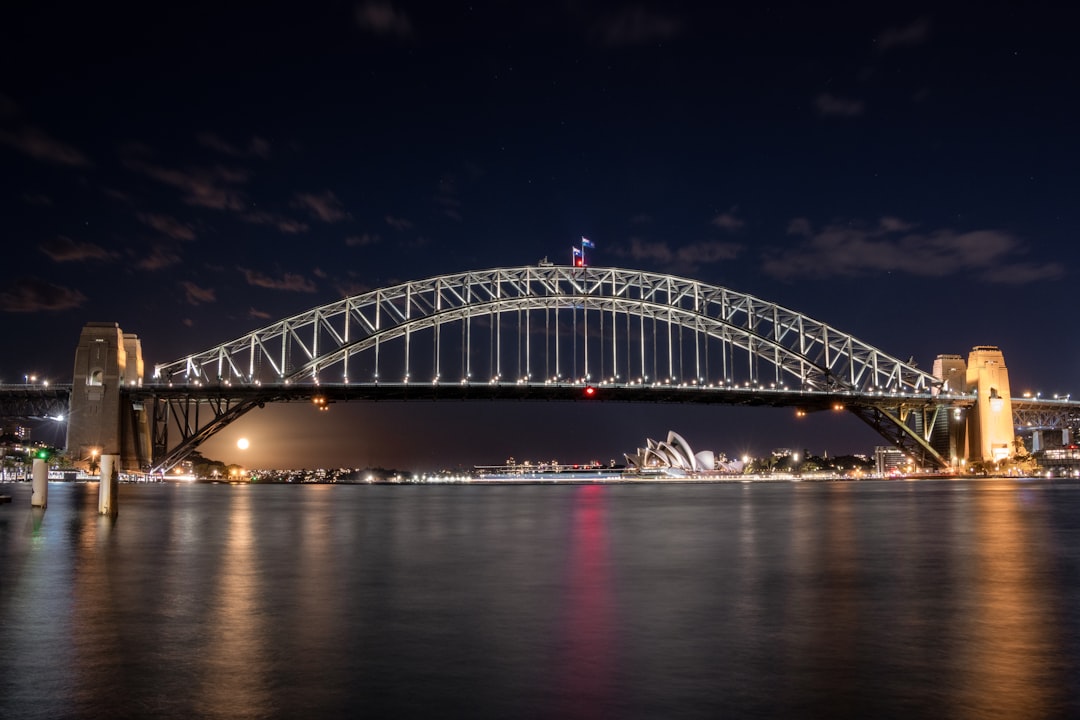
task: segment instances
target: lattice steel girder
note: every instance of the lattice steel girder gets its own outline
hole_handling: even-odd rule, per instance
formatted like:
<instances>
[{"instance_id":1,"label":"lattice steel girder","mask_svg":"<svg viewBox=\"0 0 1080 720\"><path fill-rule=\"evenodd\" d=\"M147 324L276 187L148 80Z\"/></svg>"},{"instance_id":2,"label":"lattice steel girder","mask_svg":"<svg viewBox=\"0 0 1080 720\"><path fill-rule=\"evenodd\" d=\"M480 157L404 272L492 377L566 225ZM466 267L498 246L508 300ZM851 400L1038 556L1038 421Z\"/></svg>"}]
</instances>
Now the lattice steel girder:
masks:
<instances>
[{"instance_id":1,"label":"lattice steel girder","mask_svg":"<svg viewBox=\"0 0 1080 720\"><path fill-rule=\"evenodd\" d=\"M25 385L0 387L0 417L17 419L67 418L70 406L71 385L51 385L47 386Z\"/></svg>"},{"instance_id":2,"label":"lattice steel girder","mask_svg":"<svg viewBox=\"0 0 1080 720\"><path fill-rule=\"evenodd\" d=\"M178 463L200 444L255 407L260 407L267 401L274 399L271 393L247 398L238 398L230 394L215 394L207 392L199 395L173 396L151 396L154 407L151 435L153 440L152 473L166 472ZM174 427L179 431L180 439L176 446L169 447L169 427Z\"/></svg>"},{"instance_id":3,"label":"lattice steel girder","mask_svg":"<svg viewBox=\"0 0 1080 720\"><path fill-rule=\"evenodd\" d=\"M896 411L890 411L880 406L868 405L851 405L848 409L869 425L877 432L891 442L920 467L934 466L940 469L949 469L949 460L943 457L922 437L905 423Z\"/></svg>"},{"instance_id":4,"label":"lattice steel girder","mask_svg":"<svg viewBox=\"0 0 1080 720\"><path fill-rule=\"evenodd\" d=\"M760 359L770 361L782 356L785 370L795 375L795 368L807 368L833 386L857 390L885 387L911 391L924 391L938 383L931 375L807 316L745 294L675 276L612 268L576 268L568 266L525 266L446 275L400 284L339 300L277 322L219 346L157 367L155 377L162 380L209 381L228 379L240 382L254 382L254 368L266 363L280 379L298 377L350 355L350 349L365 348L413 330L489 313L561 307L580 307L597 300L621 313L679 322L681 328L692 329L708 324L711 336L737 338L748 353L761 352ZM303 371L291 367L295 357Z\"/></svg>"},{"instance_id":5,"label":"lattice steel girder","mask_svg":"<svg viewBox=\"0 0 1080 720\"><path fill-rule=\"evenodd\" d=\"M1037 430L1060 429L1076 425L1080 420L1080 412L1076 404L1066 399L1055 399L1013 398L1011 402L1013 411L1014 425L1018 430Z\"/></svg>"}]
</instances>

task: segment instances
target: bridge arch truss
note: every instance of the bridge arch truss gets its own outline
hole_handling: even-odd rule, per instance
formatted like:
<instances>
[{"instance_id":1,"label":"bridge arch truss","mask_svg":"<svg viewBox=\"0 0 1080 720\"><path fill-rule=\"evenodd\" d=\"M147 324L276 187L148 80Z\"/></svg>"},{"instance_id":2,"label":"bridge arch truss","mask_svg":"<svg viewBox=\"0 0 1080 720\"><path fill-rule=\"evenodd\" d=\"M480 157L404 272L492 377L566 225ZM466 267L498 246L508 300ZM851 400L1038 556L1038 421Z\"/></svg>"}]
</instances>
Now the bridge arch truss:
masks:
<instances>
[{"instance_id":1,"label":"bridge arch truss","mask_svg":"<svg viewBox=\"0 0 1080 720\"><path fill-rule=\"evenodd\" d=\"M503 383L526 384L577 383L626 385L670 384L709 387L783 387L820 391L929 393L937 384L933 376L821 321L748 294L676 276L623 269L548 265L494 269L437 276L351 296L281 320L230 341L155 368L155 382L180 383Z\"/></svg>"}]
</instances>

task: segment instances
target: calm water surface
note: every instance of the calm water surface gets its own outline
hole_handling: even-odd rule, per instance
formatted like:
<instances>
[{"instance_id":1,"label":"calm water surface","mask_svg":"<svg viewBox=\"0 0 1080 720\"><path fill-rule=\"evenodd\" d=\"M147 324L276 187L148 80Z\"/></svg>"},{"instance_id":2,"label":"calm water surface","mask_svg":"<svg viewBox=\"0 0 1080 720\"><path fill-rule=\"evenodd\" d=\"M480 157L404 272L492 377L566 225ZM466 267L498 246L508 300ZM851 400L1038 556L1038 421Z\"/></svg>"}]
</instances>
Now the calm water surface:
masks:
<instances>
[{"instance_id":1,"label":"calm water surface","mask_svg":"<svg viewBox=\"0 0 1080 720\"><path fill-rule=\"evenodd\" d=\"M1067 481L983 480L912 482L519 486L339 486L121 485L119 518L97 516L97 485L52 483L46 512L31 510L28 484L0 485L15 501L0 506L0 718L960 718L1080 718L1080 485Z\"/></svg>"}]
</instances>

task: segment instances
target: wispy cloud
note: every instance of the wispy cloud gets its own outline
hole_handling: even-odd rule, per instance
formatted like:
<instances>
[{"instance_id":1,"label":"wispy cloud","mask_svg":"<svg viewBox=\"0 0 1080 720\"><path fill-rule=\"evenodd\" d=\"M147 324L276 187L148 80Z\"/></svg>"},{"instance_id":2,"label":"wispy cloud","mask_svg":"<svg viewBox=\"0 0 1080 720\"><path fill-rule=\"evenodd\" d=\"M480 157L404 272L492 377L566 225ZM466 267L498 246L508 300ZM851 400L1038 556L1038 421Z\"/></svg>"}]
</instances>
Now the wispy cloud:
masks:
<instances>
[{"instance_id":1,"label":"wispy cloud","mask_svg":"<svg viewBox=\"0 0 1080 720\"><path fill-rule=\"evenodd\" d=\"M920 18L907 25L896 27L891 27L884 30L877 39L877 46L879 51L885 51L895 48L919 45L927 41L930 35L931 26L928 18Z\"/></svg>"},{"instance_id":2,"label":"wispy cloud","mask_svg":"<svg viewBox=\"0 0 1080 720\"><path fill-rule=\"evenodd\" d=\"M74 147L52 137L39 128L28 126L16 131L0 130L0 143L7 145L33 158L54 164L77 167L83 167L91 165L90 159L82 152Z\"/></svg>"},{"instance_id":3,"label":"wispy cloud","mask_svg":"<svg viewBox=\"0 0 1080 720\"><path fill-rule=\"evenodd\" d=\"M251 224L264 225L272 226L284 234L295 234L306 232L310 227L305 223L279 214L262 211L254 211L240 215L240 219Z\"/></svg>"},{"instance_id":4,"label":"wispy cloud","mask_svg":"<svg viewBox=\"0 0 1080 720\"><path fill-rule=\"evenodd\" d=\"M137 260L135 264L139 270L151 272L156 271L179 264L182 260L181 256L172 249L161 245L156 245L151 250L149 254Z\"/></svg>"},{"instance_id":5,"label":"wispy cloud","mask_svg":"<svg viewBox=\"0 0 1080 720\"><path fill-rule=\"evenodd\" d=\"M341 297L350 297L371 291L373 289L369 284L351 280L347 282L340 283L335 286Z\"/></svg>"},{"instance_id":6,"label":"wispy cloud","mask_svg":"<svg viewBox=\"0 0 1080 720\"><path fill-rule=\"evenodd\" d=\"M397 231L402 232L406 231L412 228L413 224L410 220L387 215L385 218L385 222Z\"/></svg>"},{"instance_id":7,"label":"wispy cloud","mask_svg":"<svg viewBox=\"0 0 1080 720\"><path fill-rule=\"evenodd\" d=\"M206 288L189 281L180 282L180 287L184 290L186 302L191 305L198 305L208 303L216 302L216 294L214 288Z\"/></svg>"},{"instance_id":8,"label":"wispy cloud","mask_svg":"<svg viewBox=\"0 0 1080 720\"><path fill-rule=\"evenodd\" d=\"M326 223L334 223L349 218L349 214L344 210L340 202L333 192L327 190L320 194L306 193L297 193L291 203L293 207L305 209L314 217Z\"/></svg>"},{"instance_id":9,"label":"wispy cloud","mask_svg":"<svg viewBox=\"0 0 1080 720\"><path fill-rule=\"evenodd\" d=\"M252 308L250 308L248 314L251 317L263 320L269 319L273 317L270 313Z\"/></svg>"},{"instance_id":10,"label":"wispy cloud","mask_svg":"<svg viewBox=\"0 0 1080 720\"><path fill-rule=\"evenodd\" d=\"M379 235L375 234L364 233L364 234L356 236L350 236L345 238L345 245L351 247L361 247L379 243L381 239Z\"/></svg>"},{"instance_id":11,"label":"wispy cloud","mask_svg":"<svg viewBox=\"0 0 1080 720\"><path fill-rule=\"evenodd\" d=\"M270 153L270 146L267 141L254 135L245 147L232 144L213 132L205 132L197 135L196 140L203 146L229 156L239 158L249 157L268 158Z\"/></svg>"},{"instance_id":12,"label":"wispy cloud","mask_svg":"<svg viewBox=\"0 0 1080 720\"><path fill-rule=\"evenodd\" d=\"M183 201L191 205L222 210L242 211L247 205L245 196L236 186L246 183L249 177L245 170L220 166L194 168L182 170L164 167L148 161L140 157L131 156L125 160L125 165L133 171L180 190L184 195Z\"/></svg>"},{"instance_id":13,"label":"wispy cloud","mask_svg":"<svg viewBox=\"0 0 1080 720\"><path fill-rule=\"evenodd\" d=\"M14 117L20 113L19 105L10 97L0 92L0 118Z\"/></svg>"},{"instance_id":14,"label":"wispy cloud","mask_svg":"<svg viewBox=\"0 0 1080 720\"><path fill-rule=\"evenodd\" d=\"M744 227L745 223L742 219L737 216L735 207L725 213L718 214L711 220L711 224L719 228L729 231L736 231Z\"/></svg>"},{"instance_id":15,"label":"wispy cloud","mask_svg":"<svg viewBox=\"0 0 1080 720\"><path fill-rule=\"evenodd\" d=\"M35 278L21 278L9 284L0 292L0 310L11 313L67 310L82 306L86 300L85 295L77 290L57 285Z\"/></svg>"},{"instance_id":16,"label":"wispy cloud","mask_svg":"<svg viewBox=\"0 0 1080 720\"><path fill-rule=\"evenodd\" d=\"M48 207L53 205L53 201L51 197L45 194L23 193L21 196L22 201L28 205L39 207Z\"/></svg>"},{"instance_id":17,"label":"wispy cloud","mask_svg":"<svg viewBox=\"0 0 1080 720\"><path fill-rule=\"evenodd\" d=\"M313 282L299 274L291 273L285 273L279 278L273 278L255 270L239 267L238 269L244 276L249 285L270 289L314 293L317 289Z\"/></svg>"},{"instance_id":18,"label":"wispy cloud","mask_svg":"<svg viewBox=\"0 0 1080 720\"><path fill-rule=\"evenodd\" d=\"M789 224L789 233L804 236L802 243L791 250L771 250L763 258L763 272L780 279L843 277L859 277L895 272L924 277L944 277L964 273L987 282L1009 284L1017 284L1060 278L1065 274L1065 267L1059 262L1032 262L1019 259L1026 251L1024 244L1009 232L998 230L981 230L959 233L947 228L924 233L910 232L916 226L893 217L885 217L872 227L859 223L833 223L816 232L806 218L797 218Z\"/></svg>"},{"instance_id":19,"label":"wispy cloud","mask_svg":"<svg viewBox=\"0 0 1080 720\"><path fill-rule=\"evenodd\" d=\"M855 117L863 114L865 107L863 101L835 96L829 93L821 93L815 99L815 104L818 114L822 116L849 117Z\"/></svg>"},{"instance_id":20,"label":"wispy cloud","mask_svg":"<svg viewBox=\"0 0 1080 720\"><path fill-rule=\"evenodd\" d=\"M638 45L666 41L680 34L683 24L680 19L650 10L640 5L629 7L603 19L600 24L600 33L603 43L608 46L619 46Z\"/></svg>"},{"instance_id":21,"label":"wispy cloud","mask_svg":"<svg viewBox=\"0 0 1080 720\"><path fill-rule=\"evenodd\" d=\"M442 214L456 221L462 221L462 203L460 197L460 189L458 180L455 174L447 172L440 176L434 199L436 204L440 207Z\"/></svg>"},{"instance_id":22,"label":"wispy cloud","mask_svg":"<svg viewBox=\"0 0 1080 720\"><path fill-rule=\"evenodd\" d=\"M410 37L414 34L412 24L408 15L403 11L399 11L390 3L373 1L357 4L355 11L355 19L358 26L362 29L376 34L387 35L395 35L401 37Z\"/></svg>"},{"instance_id":23,"label":"wispy cloud","mask_svg":"<svg viewBox=\"0 0 1080 720\"><path fill-rule=\"evenodd\" d=\"M93 243L77 241L65 236L58 236L40 243L39 249L55 262L109 261L115 259L116 255L102 247Z\"/></svg>"},{"instance_id":24,"label":"wispy cloud","mask_svg":"<svg viewBox=\"0 0 1080 720\"><path fill-rule=\"evenodd\" d=\"M624 257L628 257L635 261L651 262L673 272L690 273L697 271L704 264L709 264L736 259L743 249L740 244L730 242L712 241L705 241L674 247L663 241L650 241L635 237L630 240L629 246L618 247L614 249L615 254Z\"/></svg>"},{"instance_id":25,"label":"wispy cloud","mask_svg":"<svg viewBox=\"0 0 1080 720\"><path fill-rule=\"evenodd\" d=\"M162 234L173 239L188 241L195 240L196 236L191 227L168 215L138 212L136 217L142 222Z\"/></svg>"}]
</instances>

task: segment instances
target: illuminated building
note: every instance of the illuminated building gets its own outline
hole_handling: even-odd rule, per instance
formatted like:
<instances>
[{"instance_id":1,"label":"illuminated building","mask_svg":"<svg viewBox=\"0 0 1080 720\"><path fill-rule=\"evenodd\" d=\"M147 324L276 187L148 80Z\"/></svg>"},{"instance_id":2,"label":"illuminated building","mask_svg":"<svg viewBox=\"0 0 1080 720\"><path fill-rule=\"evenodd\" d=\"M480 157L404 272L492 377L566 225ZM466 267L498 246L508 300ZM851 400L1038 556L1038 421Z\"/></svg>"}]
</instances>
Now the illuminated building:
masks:
<instances>
[{"instance_id":1,"label":"illuminated building","mask_svg":"<svg viewBox=\"0 0 1080 720\"><path fill-rule=\"evenodd\" d=\"M975 346L969 355L967 366L967 389L975 392L977 397L968 422L968 459L996 462L1006 459L1011 455L1015 435L1011 397L1008 375L1001 350L995 346Z\"/></svg>"},{"instance_id":2,"label":"illuminated building","mask_svg":"<svg viewBox=\"0 0 1080 720\"><path fill-rule=\"evenodd\" d=\"M625 454L628 467L641 471L662 470L667 474L677 475L690 473L709 472L715 470L715 454L711 451L702 451L695 454L687 441L682 436L670 430L665 441L661 443L648 438L646 448L640 448L633 454Z\"/></svg>"}]
</instances>

